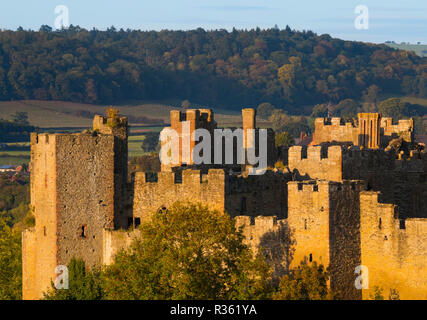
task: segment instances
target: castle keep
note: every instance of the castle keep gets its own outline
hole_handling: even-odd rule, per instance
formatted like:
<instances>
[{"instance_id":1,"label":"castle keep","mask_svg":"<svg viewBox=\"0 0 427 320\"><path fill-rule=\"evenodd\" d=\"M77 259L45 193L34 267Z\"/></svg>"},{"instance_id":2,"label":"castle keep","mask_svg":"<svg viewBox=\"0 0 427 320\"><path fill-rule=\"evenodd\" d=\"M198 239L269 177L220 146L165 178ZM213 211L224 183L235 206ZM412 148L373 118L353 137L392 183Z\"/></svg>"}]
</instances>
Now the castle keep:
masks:
<instances>
[{"instance_id":1,"label":"castle keep","mask_svg":"<svg viewBox=\"0 0 427 320\"><path fill-rule=\"evenodd\" d=\"M55 279L55 266L67 264L73 256L84 259L88 267L111 263L117 250L128 246L139 230L131 231L157 211L164 211L176 201L200 202L231 215L242 229L248 245L256 251L261 245L276 278L305 259L309 262L316 261L330 267L330 286L347 299L367 299L375 286L383 288L386 295L390 289L396 289L402 299L427 299L427 152L414 149L413 120L402 120L397 124L378 114L359 114L357 123L345 122L338 118L315 120L314 145L307 148L295 146L288 150L287 166L284 171L273 167L279 153L274 144L274 131L268 130L268 162L270 167L264 175L248 175L247 166L234 163L225 165L198 165L180 160L178 165L162 167L162 171L155 173L137 172L128 179L127 164L127 119L114 115L106 118L99 116L94 117L93 130L77 134L31 134L31 202L36 218L36 226L23 232L23 299L39 299ZM201 127L211 132L217 127L212 110L207 109L181 111L171 111L171 128L177 131L181 142L183 121L190 121L190 132ZM256 112L252 109L243 109L243 146L235 145L247 149L246 129L256 129ZM369 272L369 289L356 289L355 284L355 268L361 265L366 266ZM386 147L398 138L405 142L409 151ZM191 142L190 153L198 143Z\"/></svg>"}]
</instances>

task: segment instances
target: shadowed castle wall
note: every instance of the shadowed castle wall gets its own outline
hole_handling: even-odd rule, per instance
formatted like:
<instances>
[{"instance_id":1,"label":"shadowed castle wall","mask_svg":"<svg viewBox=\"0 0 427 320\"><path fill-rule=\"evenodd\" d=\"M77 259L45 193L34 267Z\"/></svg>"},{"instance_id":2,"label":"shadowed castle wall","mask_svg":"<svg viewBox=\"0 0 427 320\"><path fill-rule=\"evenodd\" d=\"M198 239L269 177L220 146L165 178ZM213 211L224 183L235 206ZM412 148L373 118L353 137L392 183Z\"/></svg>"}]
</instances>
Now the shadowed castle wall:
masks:
<instances>
[{"instance_id":1,"label":"shadowed castle wall","mask_svg":"<svg viewBox=\"0 0 427 320\"><path fill-rule=\"evenodd\" d=\"M225 211L233 217L244 214L249 216L266 215L275 215L281 218L286 217L287 207L287 191L286 184L291 178L290 174L281 172L268 170L264 175L246 175L228 174L222 169L210 169L206 175L199 170L186 169L180 172L157 172L157 179L150 180L148 174L141 172L135 173L134 192L134 207L133 211L134 217L144 220L151 214L163 208L167 208L177 201L201 202L209 205L210 208Z\"/></svg>"},{"instance_id":2,"label":"shadowed castle wall","mask_svg":"<svg viewBox=\"0 0 427 320\"><path fill-rule=\"evenodd\" d=\"M341 296L346 299L360 299L361 293L354 287L354 268L360 264L359 203L359 192L365 187L362 181L346 181L340 183L318 180L320 181L288 182L289 203L288 224L292 236L295 242L295 249L291 263L291 268L297 267L302 260L317 262L330 267L330 285L333 290L340 292Z\"/></svg>"},{"instance_id":3,"label":"shadowed castle wall","mask_svg":"<svg viewBox=\"0 0 427 320\"><path fill-rule=\"evenodd\" d=\"M24 298L29 299L40 298L55 278L54 270L59 265L67 265L72 257L79 257L84 259L88 268L101 263L102 253L102 233L104 228L114 228L115 212L115 206L120 197L115 197L116 184L115 167L115 139L113 135L71 134L31 134L31 203L34 208L36 223L34 231L27 232L23 239L24 243L23 252L24 261L35 260L24 267L24 279L31 279L30 274L35 274L34 283L30 285L29 280L24 283ZM29 269L35 265L35 271Z\"/></svg>"}]
</instances>

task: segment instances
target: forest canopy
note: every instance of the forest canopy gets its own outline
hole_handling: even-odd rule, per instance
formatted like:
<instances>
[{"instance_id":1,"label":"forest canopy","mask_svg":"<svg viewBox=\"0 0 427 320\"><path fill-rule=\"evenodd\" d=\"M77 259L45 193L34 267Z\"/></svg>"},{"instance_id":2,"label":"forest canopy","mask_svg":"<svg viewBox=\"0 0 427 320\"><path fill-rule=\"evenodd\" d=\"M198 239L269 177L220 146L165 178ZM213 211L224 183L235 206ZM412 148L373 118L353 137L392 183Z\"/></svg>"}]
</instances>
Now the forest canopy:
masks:
<instances>
[{"instance_id":1,"label":"forest canopy","mask_svg":"<svg viewBox=\"0 0 427 320\"><path fill-rule=\"evenodd\" d=\"M267 102L297 115L303 106L327 102L336 103L349 98L357 100L376 92L427 97L427 58L421 58L410 52L396 50L383 45L339 40L326 35L318 35L310 31L295 32L288 27L284 29L222 30L206 31L200 28L188 31L154 31L118 30L112 27L104 31L88 30L75 26L59 31L53 31L49 26L42 26L39 31L19 29L15 31L0 30L0 100L32 99L43 100L60 100L104 104L115 104L131 100L176 98L185 99L204 105L239 109L243 105L255 107L262 102Z\"/></svg>"}]
</instances>

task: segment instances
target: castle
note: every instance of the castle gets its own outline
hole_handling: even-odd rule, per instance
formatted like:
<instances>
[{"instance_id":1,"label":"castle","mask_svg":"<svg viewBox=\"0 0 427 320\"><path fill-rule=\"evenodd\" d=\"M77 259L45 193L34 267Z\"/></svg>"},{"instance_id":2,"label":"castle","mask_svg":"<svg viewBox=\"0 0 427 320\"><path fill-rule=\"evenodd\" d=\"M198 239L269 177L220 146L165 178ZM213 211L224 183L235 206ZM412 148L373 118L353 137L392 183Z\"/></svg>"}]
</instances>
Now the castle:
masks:
<instances>
[{"instance_id":1,"label":"castle","mask_svg":"<svg viewBox=\"0 0 427 320\"><path fill-rule=\"evenodd\" d=\"M270 168L262 175L248 175L246 165L198 165L183 163L173 166L162 166L162 171L157 173L136 172L128 179L127 162L128 123L126 118L94 116L93 130L77 134L31 134L31 203L36 219L35 227L23 231L23 299L40 299L55 277L55 266L68 264L72 257L83 258L89 267L111 263L117 250L128 246L138 231L132 231L155 211L166 211L173 202L185 200L204 203L211 208L226 212L235 218L237 226L242 227L248 245L255 250L261 245L275 275L279 276L305 259L330 266L330 288L340 291L344 299L367 299L375 286L383 288L386 295L392 289L397 289L401 299L427 299L427 152L414 149L413 120L400 121L397 125L378 114L364 114L358 115L358 123L346 123L340 118L316 119L314 145L307 148L293 146L287 152L287 159L280 159L288 166L284 169L273 168L281 153L274 146L274 131L268 130L268 161ZM171 127L179 133L183 121L189 121L191 130L204 128L210 131L216 128L213 112L207 108L202 110L171 111ZM243 109L243 131L256 128L256 112L252 109ZM359 274L354 272L358 266L367 266L369 287L356 288L355 281ZM399 137L409 146L408 152L386 147L388 143Z\"/></svg>"}]
</instances>

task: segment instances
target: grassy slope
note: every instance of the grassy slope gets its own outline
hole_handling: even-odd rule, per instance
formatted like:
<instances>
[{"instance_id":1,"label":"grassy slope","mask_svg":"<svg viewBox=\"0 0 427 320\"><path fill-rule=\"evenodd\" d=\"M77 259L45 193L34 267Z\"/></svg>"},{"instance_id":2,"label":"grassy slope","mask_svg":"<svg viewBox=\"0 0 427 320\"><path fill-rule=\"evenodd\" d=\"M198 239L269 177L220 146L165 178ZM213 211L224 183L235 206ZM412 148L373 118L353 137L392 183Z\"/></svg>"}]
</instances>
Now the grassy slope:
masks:
<instances>
[{"instance_id":1,"label":"grassy slope","mask_svg":"<svg viewBox=\"0 0 427 320\"><path fill-rule=\"evenodd\" d=\"M107 106L95 105L57 101L39 101L27 100L25 101L14 101L0 102L0 113L2 118L10 119L15 112L20 111L28 112L30 123L43 128L62 127L90 127L93 119L78 117L70 113L82 110L100 114L104 114ZM172 105L161 102L141 102L136 104L128 104L117 106L121 114L131 116L144 116L150 118L163 119L165 123L169 123L170 113L170 109L178 109ZM234 126L240 125L241 121L241 117L239 113L222 110L215 110L215 118L219 125ZM144 125L144 123L140 123L136 125Z\"/></svg>"},{"instance_id":2,"label":"grassy slope","mask_svg":"<svg viewBox=\"0 0 427 320\"><path fill-rule=\"evenodd\" d=\"M13 114L18 111L28 112L29 120L33 125L46 129L46 131L53 131L52 128L74 128L79 131L82 128L88 128L92 126L92 119L74 116L72 112L83 110L101 114L105 113L106 106L57 101L39 101L28 100L24 101L14 101L0 102L0 114L3 119L11 119ZM144 116L150 118L162 119L167 125L170 121L170 111L177 108L178 102L165 101L157 102L148 101L132 103L117 106L121 114L136 116ZM142 133L149 131L161 131L162 126L144 126L145 124L132 124L131 133L136 134L129 137L129 156L138 156L144 154L141 148L143 137ZM232 112L225 110L215 110L215 119L220 127L228 126L233 127L241 127L242 123L241 114L237 112ZM18 164L28 162L29 151L4 151L0 153L0 165ZM262 128L268 126L267 121L259 121L259 124ZM5 153L14 157L5 157Z\"/></svg>"},{"instance_id":3,"label":"grassy slope","mask_svg":"<svg viewBox=\"0 0 427 320\"><path fill-rule=\"evenodd\" d=\"M398 49L409 51L413 51L418 55L422 57L427 57L427 53L424 53L424 51L427 51L427 45L422 45L412 44L406 45L408 44L385 44L393 48Z\"/></svg>"}]
</instances>

